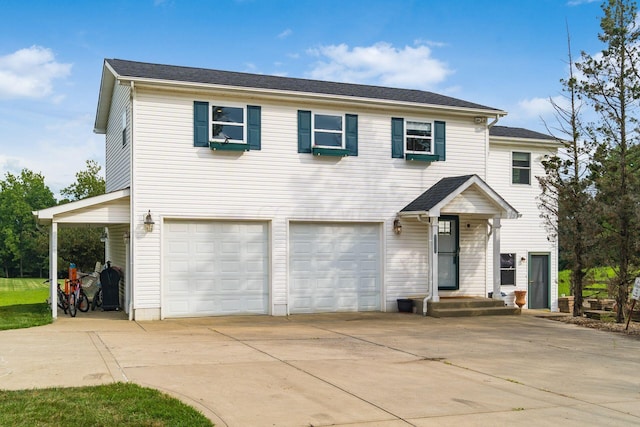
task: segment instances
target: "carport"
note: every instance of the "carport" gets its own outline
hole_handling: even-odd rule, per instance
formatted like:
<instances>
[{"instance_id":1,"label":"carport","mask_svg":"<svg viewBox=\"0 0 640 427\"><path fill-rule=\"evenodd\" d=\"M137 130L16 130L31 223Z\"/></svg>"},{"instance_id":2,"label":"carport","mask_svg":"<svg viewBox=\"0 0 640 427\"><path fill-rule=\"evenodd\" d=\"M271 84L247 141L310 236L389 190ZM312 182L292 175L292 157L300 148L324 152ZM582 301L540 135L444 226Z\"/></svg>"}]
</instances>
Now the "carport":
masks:
<instances>
[{"instance_id":1,"label":"carport","mask_svg":"<svg viewBox=\"0 0 640 427\"><path fill-rule=\"evenodd\" d=\"M59 227L107 227L123 231L120 236L115 235L109 236L110 239L106 245L105 260L115 261L124 266L125 299L124 308L129 313L129 305L132 300L132 289L130 265L130 189L126 188L105 194L33 212L38 224L49 227L50 240L49 245L49 263L50 297L53 318L57 318L56 289L57 285L58 231ZM112 259L114 255L117 259Z\"/></svg>"}]
</instances>

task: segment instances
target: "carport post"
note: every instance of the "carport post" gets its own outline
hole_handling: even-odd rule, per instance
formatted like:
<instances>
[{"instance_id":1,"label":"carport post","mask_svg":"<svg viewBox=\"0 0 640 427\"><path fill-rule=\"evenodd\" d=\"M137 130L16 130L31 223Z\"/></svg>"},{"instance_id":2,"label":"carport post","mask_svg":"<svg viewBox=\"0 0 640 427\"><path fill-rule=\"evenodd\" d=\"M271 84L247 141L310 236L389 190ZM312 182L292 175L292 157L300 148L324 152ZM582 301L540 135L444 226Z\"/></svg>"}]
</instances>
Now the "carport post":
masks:
<instances>
[{"instance_id":1,"label":"carport post","mask_svg":"<svg viewBox=\"0 0 640 427\"><path fill-rule=\"evenodd\" d=\"M50 231L49 258L50 258L49 271L50 295L49 299L51 303L52 318L57 319L57 245L58 229L57 222L52 221Z\"/></svg>"},{"instance_id":2,"label":"carport post","mask_svg":"<svg viewBox=\"0 0 640 427\"><path fill-rule=\"evenodd\" d=\"M493 299L502 300L501 289L500 266L500 244L501 238L500 234L501 228L501 224L500 217L494 217L492 229L493 235Z\"/></svg>"}]
</instances>

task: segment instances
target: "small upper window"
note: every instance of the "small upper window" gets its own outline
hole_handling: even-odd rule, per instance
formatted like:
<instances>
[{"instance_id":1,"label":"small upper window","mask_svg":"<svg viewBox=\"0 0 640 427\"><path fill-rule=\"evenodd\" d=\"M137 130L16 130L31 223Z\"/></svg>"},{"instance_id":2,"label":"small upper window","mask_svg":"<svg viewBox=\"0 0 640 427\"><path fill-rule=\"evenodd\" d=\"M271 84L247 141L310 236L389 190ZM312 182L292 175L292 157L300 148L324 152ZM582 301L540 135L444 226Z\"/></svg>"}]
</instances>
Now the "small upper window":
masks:
<instances>
[{"instance_id":1,"label":"small upper window","mask_svg":"<svg viewBox=\"0 0 640 427\"><path fill-rule=\"evenodd\" d=\"M343 117L338 115L314 114L313 125L313 146L317 147L340 148L344 148L343 125Z\"/></svg>"},{"instance_id":2,"label":"small upper window","mask_svg":"<svg viewBox=\"0 0 640 427\"><path fill-rule=\"evenodd\" d=\"M427 122L411 121L407 120L405 128L406 132L405 138L406 142L406 152L410 153L427 154L433 154L432 133L432 122Z\"/></svg>"},{"instance_id":3,"label":"small upper window","mask_svg":"<svg viewBox=\"0 0 640 427\"><path fill-rule=\"evenodd\" d=\"M126 144L127 140L126 135L127 119L126 110L124 110L122 116L122 146L124 147Z\"/></svg>"},{"instance_id":4,"label":"small upper window","mask_svg":"<svg viewBox=\"0 0 640 427\"><path fill-rule=\"evenodd\" d=\"M512 253L506 253L500 254L500 267L501 285L515 285L515 274L516 270L515 259L516 254Z\"/></svg>"},{"instance_id":5,"label":"small upper window","mask_svg":"<svg viewBox=\"0 0 640 427\"><path fill-rule=\"evenodd\" d=\"M227 143L231 142L236 143L245 143L245 117L244 108L238 107L211 106L211 140L215 142L220 142Z\"/></svg>"},{"instance_id":6,"label":"small upper window","mask_svg":"<svg viewBox=\"0 0 640 427\"><path fill-rule=\"evenodd\" d=\"M531 170L530 153L518 152L512 152L512 184L530 184L531 180L530 179Z\"/></svg>"}]
</instances>

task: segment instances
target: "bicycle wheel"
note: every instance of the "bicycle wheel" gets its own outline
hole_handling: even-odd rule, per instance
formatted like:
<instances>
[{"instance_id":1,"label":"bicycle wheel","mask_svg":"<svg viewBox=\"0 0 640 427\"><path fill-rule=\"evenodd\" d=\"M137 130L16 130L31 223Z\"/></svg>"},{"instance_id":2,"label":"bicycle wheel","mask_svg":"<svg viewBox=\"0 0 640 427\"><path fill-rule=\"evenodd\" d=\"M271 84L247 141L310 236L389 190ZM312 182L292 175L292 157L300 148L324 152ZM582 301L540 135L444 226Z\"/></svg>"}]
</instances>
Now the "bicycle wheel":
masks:
<instances>
[{"instance_id":1,"label":"bicycle wheel","mask_svg":"<svg viewBox=\"0 0 640 427\"><path fill-rule=\"evenodd\" d=\"M65 293L62 290L58 289L57 296L57 304L59 308L63 309L64 313L67 314L67 310L68 306L67 301L67 297Z\"/></svg>"},{"instance_id":2,"label":"bicycle wheel","mask_svg":"<svg viewBox=\"0 0 640 427\"><path fill-rule=\"evenodd\" d=\"M69 296L69 313L71 317L75 317L77 313L77 303L76 296L74 292L71 292Z\"/></svg>"},{"instance_id":3,"label":"bicycle wheel","mask_svg":"<svg viewBox=\"0 0 640 427\"><path fill-rule=\"evenodd\" d=\"M79 293L79 297L77 302L78 308L81 312L87 312L89 309L89 300L87 296L84 291L84 290L80 289Z\"/></svg>"},{"instance_id":4,"label":"bicycle wheel","mask_svg":"<svg viewBox=\"0 0 640 427\"><path fill-rule=\"evenodd\" d=\"M101 307L102 305L102 289L100 288L95 294L93 298L92 305L92 311L95 310L96 307Z\"/></svg>"}]
</instances>

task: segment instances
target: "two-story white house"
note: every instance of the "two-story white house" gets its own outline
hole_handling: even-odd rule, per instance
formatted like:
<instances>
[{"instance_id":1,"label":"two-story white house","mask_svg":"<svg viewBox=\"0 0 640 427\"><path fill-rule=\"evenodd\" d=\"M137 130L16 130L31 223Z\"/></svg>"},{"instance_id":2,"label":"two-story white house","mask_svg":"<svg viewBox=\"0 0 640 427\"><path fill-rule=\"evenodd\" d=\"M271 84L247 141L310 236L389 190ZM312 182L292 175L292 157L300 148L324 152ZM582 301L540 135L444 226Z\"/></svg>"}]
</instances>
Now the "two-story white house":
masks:
<instances>
[{"instance_id":1,"label":"two-story white house","mask_svg":"<svg viewBox=\"0 0 640 427\"><path fill-rule=\"evenodd\" d=\"M398 299L421 295L433 302L445 297L469 296L502 298L512 306L514 289L528 290L528 307L557 309L557 246L548 239L537 208L537 176L542 175L541 158L558 150L554 138L531 131L495 126L506 111L424 91L309 80L108 59L104 62L94 131L105 135L107 194L36 212L39 221L51 227L51 260L57 260L57 227L91 224L109 229L105 256L124 271L120 294L122 308L135 320L238 314L288 314L349 311L396 311ZM51 262L50 277L56 277L56 262Z\"/></svg>"}]
</instances>

